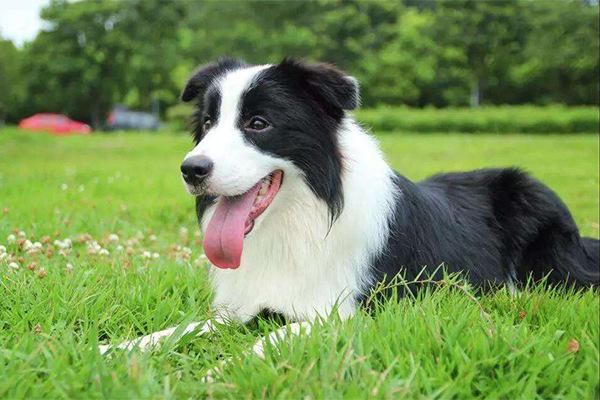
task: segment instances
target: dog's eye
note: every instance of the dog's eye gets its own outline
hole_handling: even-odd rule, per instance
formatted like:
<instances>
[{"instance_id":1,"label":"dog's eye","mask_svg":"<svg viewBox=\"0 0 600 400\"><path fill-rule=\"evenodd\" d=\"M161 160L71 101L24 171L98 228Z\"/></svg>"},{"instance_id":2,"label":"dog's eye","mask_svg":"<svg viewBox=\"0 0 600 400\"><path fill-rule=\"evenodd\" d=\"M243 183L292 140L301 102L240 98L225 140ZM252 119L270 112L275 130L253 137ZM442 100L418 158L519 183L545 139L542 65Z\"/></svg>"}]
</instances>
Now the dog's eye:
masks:
<instances>
[{"instance_id":1,"label":"dog's eye","mask_svg":"<svg viewBox=\"0 0 600 400\"><path fill-rule=\"evenodd\" d=\"M264 118L260 117L252 117L246 125L246 129L252 131L262 131L270 127L270 124Z\"/></svg>"},{"instance_id":2,"label":"dog's eye","mask_svg":"<svg viewBox=\"0 0 600 400\"><path fill-rule=\"evenodd\" d=\"M209 117L205 117L203 124L203 129L205 132L211 128L212 124L212 122L210 118Z\"/></svg>"}]
</instances>

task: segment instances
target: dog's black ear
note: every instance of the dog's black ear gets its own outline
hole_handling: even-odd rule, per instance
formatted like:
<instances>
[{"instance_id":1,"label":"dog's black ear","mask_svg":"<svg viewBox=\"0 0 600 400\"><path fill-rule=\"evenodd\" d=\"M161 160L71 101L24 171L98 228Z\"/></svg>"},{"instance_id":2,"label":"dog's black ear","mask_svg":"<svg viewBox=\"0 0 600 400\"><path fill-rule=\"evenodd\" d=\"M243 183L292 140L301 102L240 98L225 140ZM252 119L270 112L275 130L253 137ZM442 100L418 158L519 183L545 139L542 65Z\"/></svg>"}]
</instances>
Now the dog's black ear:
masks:
<instances>
[{"instance_id":1,"label":"dog's black ear","mask_svg":"<svg viewBox=\"0 0 600 400\"><path fill-rule=\"evenodd\" d=\"M312 64L306 63L292 59L286 58L276 67L288 76L295 77L301 81L303 87L320 100L340 110L352 110L358 107L360 103L359 85L357 80L353 77L346 74L332 65L322 63Z\"/></svg>"},{"instance_id":2,"label":"dog's black ear","mask_svg":"<svg viewBox=\"0 0 600 400\"><path fill-rule=\"evenodd\" d=\"M220 58L217 62L200 66L194 72L189 79L181 95L181 100L184 102L188 102L201 96L203 96L205 91L214 80L228 71L242 67L244 63L238 60L227 58Z\"/></svg>"}]
</instances>

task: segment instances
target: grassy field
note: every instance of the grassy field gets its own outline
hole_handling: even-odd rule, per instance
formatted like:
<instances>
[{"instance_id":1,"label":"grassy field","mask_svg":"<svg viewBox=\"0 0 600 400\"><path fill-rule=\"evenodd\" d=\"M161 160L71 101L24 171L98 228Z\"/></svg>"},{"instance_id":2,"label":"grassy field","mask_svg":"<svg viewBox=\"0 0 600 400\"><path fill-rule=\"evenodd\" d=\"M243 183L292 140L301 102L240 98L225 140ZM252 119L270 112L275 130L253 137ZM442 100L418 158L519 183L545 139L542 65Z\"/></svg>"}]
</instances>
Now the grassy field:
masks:
<instances>
[{"instance_id":1,"label":"grassy field","mask_svg":"<svg viewBox=\"0 0 600 400\"><path fill-rule=\"evenodd\" d=\"M211 294L191 199L185 193L179 178L179 161L192 143L188 136L160 134L121 134L59 138L7 129L0 131L0 244L8 248L0 268L0 398L205 398L425 398L598 398L599 383L599 313L598 292L569 293L536 287L511 297L505 290L479 298L468 296L461 283L447 284L437 291L421 293L418 298L385 303L372 314L361 313L347 322L332 320L325 327L315 327L311 336L284 341L279 352L268 352L265 361L254 357L237 358L260 336L278 326L276 321L259 320L247 326L230 326L208 337L187 337L177 344L169 343L149 354L133 353L102 357L96 352L97 344L117 341L207 317ZM409 178L418 179L437 172L492 166L520 166L553 187L572 210L583 234L598 237L598 135L577 135L387 134L378 137L391 164ZM222 358L235 357L214 384L204 384L199 379Z\"/></svg>"}]
</instances>

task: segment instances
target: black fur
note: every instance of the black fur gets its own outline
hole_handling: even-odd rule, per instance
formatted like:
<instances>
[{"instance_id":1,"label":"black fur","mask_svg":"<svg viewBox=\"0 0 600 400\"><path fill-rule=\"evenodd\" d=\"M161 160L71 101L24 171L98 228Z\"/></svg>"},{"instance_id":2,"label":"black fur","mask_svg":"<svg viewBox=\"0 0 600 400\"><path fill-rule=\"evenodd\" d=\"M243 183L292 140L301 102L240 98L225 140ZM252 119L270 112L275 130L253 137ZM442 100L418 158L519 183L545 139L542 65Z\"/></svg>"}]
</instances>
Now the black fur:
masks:
<instances>
[{"instance_id":1,"label":"black fur","mask_svg":"<svg viewBox=\"0 0 600 400\"><path fill-rule=\"evenodd\" d=\"M546 186L517 169L484 169L470 172L441 174L415 184L398 174L394 179L394 183L400 192L385 251L373 260L372 271L377 283L402 273L409 282L418 277L425 267L425 274L439 279L442 272L441 265L449 272L462 272L475 285L494 285L509 281L524 283L531 277L535 282L547 276L549 284L568 283L578 287L599 284L599 265L598 240L580 237L578 230L568 210L555 193Z\"/></svg>"},{"instance_id":2,"label":"black fur","mask_svg":"<svg viewBox=\"0 0 600 400\"><path fill-rule=\"evenodd\" d=\"M579 287L599 284L599 243L597 239L582 238L568 210L555 193L546 186L517 169L485 169L472 172L441 174L416 184L397 174L391 182L400 192L390 224L390 234L382 253L372 259L370 282L380 282L402 273L409 280L415 279L425 268L425 274L437 278L441 276L440 264L448 272L462 272L476 285L495 285L507 282L522 283L531 278L535 281L547 277L550 284L567 283ZM355 108L359 102L358 87L355 81L333 67L321 64L307 65L289 59L260 73L241 99L241 115L237 125L242 132L246 119L260 114L273 124L269 130L256 135L247 134L244 139L263 151L291 161L304 172L307 184L317 197L325 201L329 208L333 223L343 208L342 161L338 146L337 133L346 110ZM185 101L198 99L195 134L196 142L202 139L202 122L207 117L214 121L218 120L220 94L211 84L226 71L242 67L243 63L231 60L223 60L201 69L192 76L181 97ZM214 202L214 197L197 197L196 204L199 221L208 206Z\"/></svg>"},{"instance_id":3,"label":"black fur","mask_svg":"<svg viewBox=\"0 0 600 400\"><path fill-rule=\"evenodd\" d=\"M291 161L304 172L307 184L316 196L328 205L332 224L343 208L343 194L341 186L342 162L338 149L336 132L344 115L344 110L355 108L358 104L358 88L355 81L333 67L325 64L310 65L287 59L278 64L262 71L241 99L242 108L238 127L242 132L246 118L260 114L273 124L270 130L256 135L246 135L245 139L263 151ZM204 120L208 118L217 123L220 95L214 86L215 79L227 72L244 66L243 61L223 60L201 68L193 75L183 92L182 99L189 101L194 98L198 99L194 120L194 137L197 144L204 135L202 127ZM196 200L200 205L197 209L203 211L207 206L206 199Z\"/></svg>"},{"instance_id":4,"label":"black fur","mask_svg":"<svg viewBox=\"0 0 600 400\"><path fill-rule=\"evenodd\" d=\"M191 119L194 141L196 144L201 140L204 133L203 128L204 120L206 116L210 116L213 121L218 120L218 115L221 96L219 92L215 90L213 85L216 79L231 71L244 67L246 65L243 61L226 58L221 58L216 63L200 66L192 75L188 81L181 95L182 101L187 102L196 101L195 111Z\"/></svg>"}]
</instances>

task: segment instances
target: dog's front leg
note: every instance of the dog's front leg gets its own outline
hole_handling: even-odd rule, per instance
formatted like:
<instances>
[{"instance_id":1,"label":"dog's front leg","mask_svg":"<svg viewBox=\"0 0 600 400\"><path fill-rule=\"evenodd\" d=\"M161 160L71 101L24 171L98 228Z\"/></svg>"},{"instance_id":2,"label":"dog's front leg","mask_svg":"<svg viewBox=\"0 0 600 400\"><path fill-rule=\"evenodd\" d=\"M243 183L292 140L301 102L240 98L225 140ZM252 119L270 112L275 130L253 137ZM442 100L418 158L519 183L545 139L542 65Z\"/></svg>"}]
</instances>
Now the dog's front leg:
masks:
<instances>
[{"instance_id":1,"label":"dog's front leg","mask_svg":"<svg viewBox=\"0 0 600 400\"><path fill-rule=\"evenodd\" d=\"M259 358L264 359L265 355L265 347L268 343L272 346L276 347L278 343L282 341L289 336L298 336L302 333L307 335L310 334L312 325L308 322L296 322L282 327L272 332L268 335L260 338L253 346L251 352L258 356ZM215 377L222 374L224 367L231 362L232 358L220 361L218 366L210 369L205 375L202 380L207 383L214 382ZM250 350L244 354L246 355L250 354Z\"/></svg>"},{"instance_id":2,"label":"dog's front leg","mask_svg":"<svg viewBox=\"0 0 600 400\"><path fill-rule=\"evenodd\" d=\"M277 346L277 344L289 336L297 336L303 333L307 335L310 334L312 325L308 322L296 322L282 327L259 339L254 345L251 351L262 359L264 359L264 353L265 347L269 342L271 346Z\"/></svg>"},{"instance_id":3,"label":"dog's front leg","mask_svg":"<svg viewBox=\"0 0 600 400\"><path fill-rule=\"evenodd\" d=\"M132 350L136 348L142 351L150 350L159 344L161 339L173 336L176 332L178 327L174 327L159 331L154 333L115 345L100 345L99 348L100 353L103 354L113 349ZM221 317L217 316L213 320L209 320L204 323L196 335L200 336L215 330L217 326L226 323ZM202 323L198 322L194 322L187 325L180 334L177 340L181 337L194 331Z\"/></svg>"}]
</instances>

